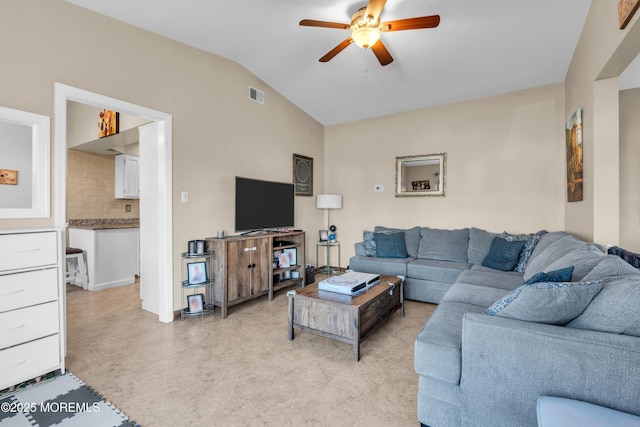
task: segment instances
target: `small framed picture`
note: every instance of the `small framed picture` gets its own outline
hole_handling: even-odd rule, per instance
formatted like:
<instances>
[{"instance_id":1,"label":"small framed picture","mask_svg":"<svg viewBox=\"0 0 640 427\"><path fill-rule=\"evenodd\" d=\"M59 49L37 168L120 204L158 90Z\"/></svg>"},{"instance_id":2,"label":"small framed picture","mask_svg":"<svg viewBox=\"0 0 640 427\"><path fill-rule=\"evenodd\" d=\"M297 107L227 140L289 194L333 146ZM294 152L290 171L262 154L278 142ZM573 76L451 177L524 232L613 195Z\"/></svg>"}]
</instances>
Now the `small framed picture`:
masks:
<instances>
[{"instance_id":1,"label":"small framed picture","mask_svg":"<svg viewBox=\"0 0 640 427\"><path fill-rule=\"evenodd\" d=\"M319 235L320 241L328 241L328 230L319 230Z\"/></svg>"},{"instance_id":2,"label":"small framed picture","mask_svg":"<svg viewBox=\"0 0 640 427\"><path fill-rule=\"evenodd\" d=\"M291 264L289 260L289 256L285 253L281 253L279 256L279 268L287 268L291 266Z\"/></svg>"},{"instance_id":3,"label":"small framed picture","mask_svg":"<svg viewBox=\"0 0 640 427\"><path fill-rule=\"evenodd\" d=\"M196 262L188 263L187 266L188 284L200 284L208 282L206 268L206 262L202 261L203 262Z\"/></svg>"},{"instance_id":4,"label":"small framed picture","mask_svg":"<svg viewBox=\"0 0 640 427\"><path fill-rule=\"evenodd\" d=\"M188 254L192 255L196 253L196 242L195 240L191 240L189 241L188 242Z\"/></svg>"},{"instance_id":5,"label":"small framed picture","mask_svg":"<svg viewBox=\"0 0 640 427\"><path fill-rule=\"evenodd\" d=\"M194 314L203 312L204 306L204 298L203 294L195 294L187 296L188 303L189 313Z\"/></svg>"},{"instance_id":6,"label":"small framed picture","mask_svg":"<svg viewBox=\"0 0 640 427\"><path fill-rule=\"evenodd\" d=\"M289 261L289 265L292 266L297 264L297 252L296 248L291 248L287 249L284 249L283 252L287 256Z\"/></svg>"},{"instance_id":7,"label":"small framed picture","mask_svg":"<svg viewBox=\"0 0 640 427\"><path fill-rule=\"evenodd\" d=\"M284 271L282 274L284 280L289 280L291 277L291 272L289 271Z\"/></svg>"}]
</instances>

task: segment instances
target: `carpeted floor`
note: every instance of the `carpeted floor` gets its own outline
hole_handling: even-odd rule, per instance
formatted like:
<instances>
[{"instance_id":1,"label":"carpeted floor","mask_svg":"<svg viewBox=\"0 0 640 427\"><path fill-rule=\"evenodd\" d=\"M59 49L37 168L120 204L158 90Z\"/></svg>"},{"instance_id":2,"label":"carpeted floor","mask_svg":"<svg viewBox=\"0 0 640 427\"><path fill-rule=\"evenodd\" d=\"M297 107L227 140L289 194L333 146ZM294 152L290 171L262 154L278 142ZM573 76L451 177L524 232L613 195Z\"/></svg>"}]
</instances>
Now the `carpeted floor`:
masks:
<instances>
[{"instance_id":1,"label":"carpeted floor","mask_svg":"<svg viewBox=\"0 0 640 427\"><path fill-rule=\"evenodd\" d=\"M23 427L79 427L83 426L102 427L132 427L137 425L112 404L94 391L68 371L65 375L49 376L42 381L33 383L4 394L0 396L0 426Z\"/></svg>"},{"instance_id":2,"label":"carpeted floor","mask_svg":"<svg viewBox=\"0 0 640 427\"><path fill-rule=\"evenodd\" d=\"M115 405L144 427L188 425L193 426L417 426L417 395L418 377L413 368L414 339L436 306L407 300L405 318L396 313L361 344L361 361L354 363L351 345L297 330L294 341L288 341L286 290L278 291L271 302L263 297L230 308L227 320L220 319L218 307L213 317L179 320L166 324L159 323L156 315L140 310L139 285L131 285L94 292L84 291L70 285L67 293L68 339L67 368L110 399Z\"/></svg>"}]
</instances>

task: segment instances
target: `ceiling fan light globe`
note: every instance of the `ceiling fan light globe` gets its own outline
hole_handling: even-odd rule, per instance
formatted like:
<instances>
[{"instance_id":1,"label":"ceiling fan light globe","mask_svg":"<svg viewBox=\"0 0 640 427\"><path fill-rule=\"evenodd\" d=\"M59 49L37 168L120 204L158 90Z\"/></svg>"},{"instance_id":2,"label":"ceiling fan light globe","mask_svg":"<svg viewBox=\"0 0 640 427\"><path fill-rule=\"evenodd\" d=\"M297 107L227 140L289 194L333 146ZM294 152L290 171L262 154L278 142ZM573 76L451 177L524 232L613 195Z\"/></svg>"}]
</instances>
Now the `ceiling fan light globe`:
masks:
<instances>
[{"instance_id":1,"label":"ceiling fan light globe","mask_svg":"<svg viewBox=\"0 0 640 427\"><path fill-rule=\"evenodd\" d=\"M368 48L375 44L380 38L380 33L377 28L367 27L359 27L354 29L352 35L352 39L354 40L355 44L362 48Z\"/></svg>"}]
</instances>

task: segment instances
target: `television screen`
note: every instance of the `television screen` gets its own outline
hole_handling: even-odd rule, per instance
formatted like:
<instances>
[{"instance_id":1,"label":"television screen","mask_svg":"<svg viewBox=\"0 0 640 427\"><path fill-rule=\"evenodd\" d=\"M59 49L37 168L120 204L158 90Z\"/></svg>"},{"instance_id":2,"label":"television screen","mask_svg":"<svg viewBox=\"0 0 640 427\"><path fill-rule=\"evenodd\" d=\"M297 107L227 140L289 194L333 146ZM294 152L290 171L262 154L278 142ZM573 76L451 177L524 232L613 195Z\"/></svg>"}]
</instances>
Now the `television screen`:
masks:
<instances>
[{"instance_id":1,"label":"television screen","mask_svg":"<svg viewBox=\"0 0 640 427\"><path fill-rule=\"evenodd\" d=\"M258 180L240 177L236 177L235 190L235 228L237 232L273 228L294 227L294 185L290 183L284 183Z\"/></svg>"}]
</instances>

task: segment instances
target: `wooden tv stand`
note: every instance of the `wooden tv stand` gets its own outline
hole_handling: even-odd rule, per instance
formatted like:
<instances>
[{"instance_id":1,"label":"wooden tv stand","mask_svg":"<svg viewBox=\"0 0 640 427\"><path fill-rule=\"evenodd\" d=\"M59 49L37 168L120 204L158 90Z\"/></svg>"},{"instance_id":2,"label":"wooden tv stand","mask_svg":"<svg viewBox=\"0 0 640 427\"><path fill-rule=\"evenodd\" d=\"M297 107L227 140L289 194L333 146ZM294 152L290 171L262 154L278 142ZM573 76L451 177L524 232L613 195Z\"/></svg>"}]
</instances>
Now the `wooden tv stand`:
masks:
<instances>
[{"instance_id":1,"label":"wooden tv stand","mask_svg":"<svg viewBox=\"0 0 640 427\"><path fill-rule=\"evenodd\" d=\"M305 254L305 231L291 231L289 232L269 232L256 235L238 236L233 236L221 238L207 238L207 249L215 252L213 263L214 284L213 289L213 305L221 307L221 317L226 319L228 307L265 295L269 295L269 302L273 297L273 292L294 285L305 285L306 281L305 272L306 259ZM295 252L295 257L290 266L275 264L274 256L285 252L289 255ZM280 247L278 242L289 242Z\"/></svg>"}]
</instances>

